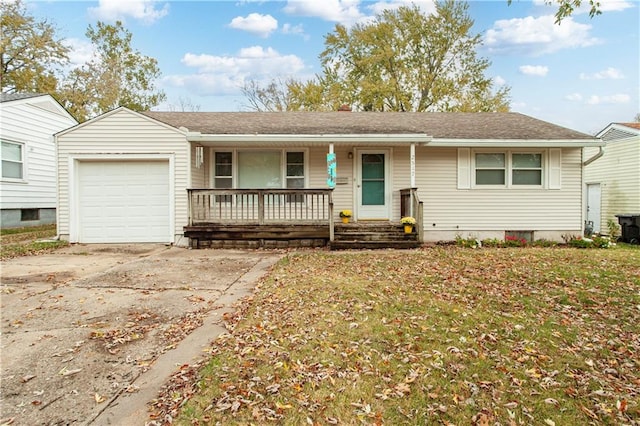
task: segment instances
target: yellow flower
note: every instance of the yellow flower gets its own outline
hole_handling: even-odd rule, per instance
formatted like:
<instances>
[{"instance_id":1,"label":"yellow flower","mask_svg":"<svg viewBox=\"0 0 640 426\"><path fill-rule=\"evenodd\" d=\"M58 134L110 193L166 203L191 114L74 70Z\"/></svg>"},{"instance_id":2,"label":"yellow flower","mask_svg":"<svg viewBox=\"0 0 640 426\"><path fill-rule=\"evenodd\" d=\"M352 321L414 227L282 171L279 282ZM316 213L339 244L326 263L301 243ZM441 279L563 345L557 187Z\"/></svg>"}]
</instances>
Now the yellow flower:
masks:
<instances>
[{"instance_id":1,"label":"yellow flower","mask_svg":"<svg viewBox=\"0 0 640 426\"><path fill-rule=\"evenodd\" d=\"M346 217L348 218L352 216L352 214L351 210L344 210L340 211L340 217Z\"/></svg>"},{"instance_id":2,"label":"yellow flower","mask_svg":"<svg viewBox=\"0 0 640 426\"><path fill-rule=\"evenodd\" d=\"M401 224L406 225L415 225L416 221L415 218L408 216L410 217L405 217L401 218Z\"/></svg>"}]
</instances>

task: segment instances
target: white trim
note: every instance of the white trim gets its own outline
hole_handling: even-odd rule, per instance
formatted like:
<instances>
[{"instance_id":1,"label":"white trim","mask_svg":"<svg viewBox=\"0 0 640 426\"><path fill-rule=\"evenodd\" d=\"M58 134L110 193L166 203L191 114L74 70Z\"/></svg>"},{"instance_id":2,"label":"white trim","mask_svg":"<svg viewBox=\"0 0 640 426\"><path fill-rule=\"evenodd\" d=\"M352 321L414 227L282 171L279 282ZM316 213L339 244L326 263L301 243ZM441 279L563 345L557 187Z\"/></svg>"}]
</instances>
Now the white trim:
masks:
<instances>
[{"instance_id":1,"label":"white trim","mask_svg":"<svg viewBox=\"0 0 640 426\"><path fill-rule=\"evenodd\" d=\"M604 142L598 139L572 140L539 140L517 139L486 139L482 140L478 139L432 139L427 146L440 147L497 148L507 149L530 148L549 148L554 147L558 148L593 147L605 146Z\"/></svg>"},{"instance_id":2,"label":"white trim","mask_svg":"<svg viewBox=\"0 0 640 426\"><path fill-rule=\"evenodd\" d=\"M167 242L174 243L175 237L175 154L171 153L157 153L105 154L92 154L72 153L68 155L68 186L69 208L69 242L74 243L78 242L80 225L79 210L77 195L79 183L78 170L80 162L103 161L138 161L142 160L159 161L167 161L169 169L169 230Z\"/></svg>"},{"instance_id":3,"label":"white trim","mask_svg":"<svg viewBox=\"0 0 640 426\"><path fill-rule=\"evenodd\" d=\"M22 178L17 178L5 177L0 174L0 180L1 182L17 184L28 184L28 160L27 156L28 142L22 141L13 140L9 138L5 138L0 136L0 143L4 142L10 144L18 145L20 146L22 171ZM0 162L3 161L0 153ZM0 170L2 169L0 165Z\"/></svg>"},{"instance_id":4,"label":"white trim","mask_svg":"<svg viewBox=\"0 0 640 426\"><path fill-rule=\"evenodd\" d=\"M604 136L608 131L613 130L617 130L621 132L625 132L630 134L631 136L620 139L626 139L635 137L640 135L640 130L632 127L627 126L621 123L611 123L602 130L596 134L596 137L600 138Z\"/></svg>"},{"instance_id":5,"label":"white trim","mask_svg":"<svg viewBox=\"0 0 640 426\"><path fill-rule=\"evenodd\" d=\"M386 220L391 219L392 215L393 189L393 148L381 148L369 147L367 148L356 148L354 151L354 180L355 190L353 194L353 200L355 219L372 220L382 219ZM383 153L385 157L385 217L371 217L361 218L360 203L361 205L361 197L360 192L362 184L361 179L362 168L361 161L361 154L368 154L378 154Z\"/></svg>"},{"instance_id":6,"label":"white trim","mask_svg":"<svg viewBox=\"0 0 640 426\"><path fill-rule=\"evenodd\" d=\"M458 148L457 157L457 189L471 189L471 174L472 170L471 165L471 148Z\"/></svg>"},{"instance_id":7,"label":"white trim","mask_svg":"<svg viewBox=\"0 0 640 426\"><path fill-rule=\"evenodd\" d=\"M501 148L491 149L472 149L470 155L470 161L469 165L471 184L471 189L560 189L550 186L551 176L550 152L555 149L542 149L537 150L522 148L524 149L499 149ZM475 162L476 154L489 153L504 154L505 158L505 183L502 185L485 185L476 183L476 164ZM539 154L542 156L541 161L541 183L538 185L519 185L513 184L513 154ZM554 151L562 151L559 148ZM560 170L555 173L560 173Z\"/></svg>"}]
</instances>

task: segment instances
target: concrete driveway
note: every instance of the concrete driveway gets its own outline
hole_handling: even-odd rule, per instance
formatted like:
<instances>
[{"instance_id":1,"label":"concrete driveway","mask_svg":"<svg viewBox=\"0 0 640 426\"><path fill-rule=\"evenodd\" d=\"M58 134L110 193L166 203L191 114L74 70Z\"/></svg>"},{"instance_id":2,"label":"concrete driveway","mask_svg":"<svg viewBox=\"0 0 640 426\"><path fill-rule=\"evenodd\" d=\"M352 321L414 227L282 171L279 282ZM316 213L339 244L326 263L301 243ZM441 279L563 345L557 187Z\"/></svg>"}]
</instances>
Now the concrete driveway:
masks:
<instances>
[{"instance_id":1,"label":"concrete driveway","mask_svg":"<svg viewBox=\"0 0 640 426\"><path fill-rule=\"evenodd\" d=\"M251 292L256 283L282 255L278 252L226 250L191 250L161 245L76 245L51 253L2 261L0 362L1 376L0 424L26 425L107 424L144 425L148 418L146 403L155 398L160 387L179 366L199 359L210 342L224 330L222 315L233 310L231 305Z\"/></svg>"}]
</instances>

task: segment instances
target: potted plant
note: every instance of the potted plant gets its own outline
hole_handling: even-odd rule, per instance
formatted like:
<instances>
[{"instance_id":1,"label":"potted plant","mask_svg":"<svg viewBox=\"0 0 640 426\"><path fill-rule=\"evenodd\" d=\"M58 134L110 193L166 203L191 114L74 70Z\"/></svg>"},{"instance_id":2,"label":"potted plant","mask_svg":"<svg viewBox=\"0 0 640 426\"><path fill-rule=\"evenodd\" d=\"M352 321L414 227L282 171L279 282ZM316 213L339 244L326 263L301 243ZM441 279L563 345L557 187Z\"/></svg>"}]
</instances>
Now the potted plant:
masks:
<instances>
[{"instance_id":1,"label":"potted plant","mask_svg":"<svg viewBox=\"0 0 640 426\"><path fill-rule=\"evenodd\" d=\"M404 227L404 229L405 233L409 233L413 232L413 228L416 222L415 218L408 216L406 217L402 217L401 219L401 223Z\"/></svg>"},{"instance_id":2,"label":"potted plant","mask_svg":"<svg viewBox=\"0 0 640 426\"><path fill-rule=\"evenodd\" d=\"M348 223L350 218L352 217L352 213L351 210L342 210L339 215L342 219L343 224L344 223Z\"/></svg>"}]
</instances>

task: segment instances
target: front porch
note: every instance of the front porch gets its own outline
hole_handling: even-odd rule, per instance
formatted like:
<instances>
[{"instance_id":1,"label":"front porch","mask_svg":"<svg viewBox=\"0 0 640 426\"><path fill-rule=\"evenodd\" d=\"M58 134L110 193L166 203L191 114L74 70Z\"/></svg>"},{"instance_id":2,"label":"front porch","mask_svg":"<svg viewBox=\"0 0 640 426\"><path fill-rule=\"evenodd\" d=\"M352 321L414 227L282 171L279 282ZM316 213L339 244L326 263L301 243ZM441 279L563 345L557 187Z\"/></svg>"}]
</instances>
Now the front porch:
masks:
<instances>
[{"instance_id":1,"label":"front porch","mask_svg":"<svg viewBox=\"0 0 640 426\"><path fill-rule=\"evenodd\" d=\"M400 225L388 221L351 223L347 226L337 223L334 210L332 189L188 189L189 213L189 223L184 228L184 235L189 238L191 248L229 248L233 247L254 248L322 247L327 245L333 249L348 248L407 248L420 246L423 240L422 227L422 203L418 200L416 188L400 190L400 216L414 216L417 222L412 234L399 233Z\"/></svg>"}]
</instances>

